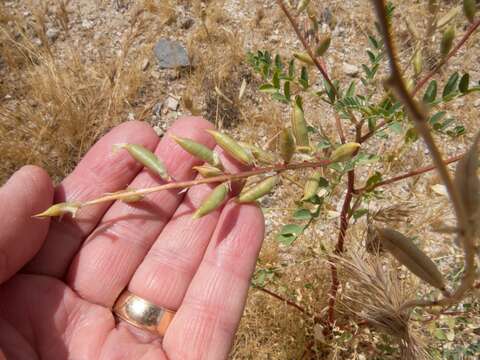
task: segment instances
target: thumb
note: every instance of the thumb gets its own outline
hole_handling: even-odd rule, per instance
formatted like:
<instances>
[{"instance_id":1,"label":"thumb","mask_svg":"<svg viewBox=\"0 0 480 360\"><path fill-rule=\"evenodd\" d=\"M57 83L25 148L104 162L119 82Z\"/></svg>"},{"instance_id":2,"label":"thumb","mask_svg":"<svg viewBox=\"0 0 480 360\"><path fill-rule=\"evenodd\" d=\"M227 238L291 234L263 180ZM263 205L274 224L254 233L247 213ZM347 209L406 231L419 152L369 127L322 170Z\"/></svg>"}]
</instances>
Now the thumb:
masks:
<instances>
[{"instance_id":1,"label":"thumb","mask_svg":"<svg viewBox=\"0 0 480 360\"><path fill-rule=\"evenodd\" d=\"M24 166L14 174L0 190L0 284L12 276L35 255L42 245L47 233L49 225L49 219L41 219L31 218L35 214L40 212L51 205L53 197L53 186L48 174L41 168L34 166Z\"/></svg>"}]
</instances>

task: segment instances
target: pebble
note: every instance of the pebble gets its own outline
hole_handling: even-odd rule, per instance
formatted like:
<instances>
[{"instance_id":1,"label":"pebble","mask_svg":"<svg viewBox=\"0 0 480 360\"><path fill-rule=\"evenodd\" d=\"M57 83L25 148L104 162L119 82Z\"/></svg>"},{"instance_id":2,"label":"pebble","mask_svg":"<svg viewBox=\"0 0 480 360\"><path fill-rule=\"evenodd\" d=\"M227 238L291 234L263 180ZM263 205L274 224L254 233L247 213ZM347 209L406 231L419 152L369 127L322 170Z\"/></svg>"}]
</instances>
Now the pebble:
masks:
<instances>
[{"instance_id":1,"label":"pebble","mask_svg":"<svg viewBox=\"0 0 480 360\"><path fill-rule=\"evenodd\" d=\"M344 63L343 66L343 71L345 74L353 77L357 75L359 71L359 68L356 66L348 63Z\"/></svg>"},{"instance_id":2,"label":"pebble","mask_svg":"<svg viewBox=\"0 0 480 360\"><path fill-rule=\"evenodd\" d=\"M480 99L478 99L473 103L474 107L480 108Z\"/></svg>"},{"instance_id":3,"label":"pebble","mask_svg":"<svg viewBox=\"0 0 480 360\"><path fill-rule=\"evenodd\" d=\"M169 96L165 102L166 107L170 110L172 111L176 111L178 109L179 105L179 99L172 96Z\"/></svg>"},{"instance_id":4,"label":"pebble","mask_svg":"<svg viewBox=\"0 0 480 360\"><path fill-rule=\"evenodd\" d=\"M95 25L93 21L87 19L83 19L81 24L82 28L86 29L84 30L89 30L93 29L94 25Z\"/></svg>"},{"instance_id":5,"label":"pebble","mask_svg":"<svg viewBox=\"0 0 480 360\"><path fill-rule=\"evenodd\" d=\"M50 28L48 29L47 29L46 33L45 33L48 39L53 42L57 39L60 33L60 31L58 29L54 28Z\"/></svg>"},{"instance_id":6,"label":"pebble","mask_svg":"<svg viewBox=\"0 0 480 360\"><path fill-rule=\"evenodd\" d=\"M190 63L187 52L184 46L180 43L176 41L172 41L164 39L162 39L155 45L154 52L159 62L160 68L169 68L186 67L190 66Z\"/></svg>"}]
</instances>

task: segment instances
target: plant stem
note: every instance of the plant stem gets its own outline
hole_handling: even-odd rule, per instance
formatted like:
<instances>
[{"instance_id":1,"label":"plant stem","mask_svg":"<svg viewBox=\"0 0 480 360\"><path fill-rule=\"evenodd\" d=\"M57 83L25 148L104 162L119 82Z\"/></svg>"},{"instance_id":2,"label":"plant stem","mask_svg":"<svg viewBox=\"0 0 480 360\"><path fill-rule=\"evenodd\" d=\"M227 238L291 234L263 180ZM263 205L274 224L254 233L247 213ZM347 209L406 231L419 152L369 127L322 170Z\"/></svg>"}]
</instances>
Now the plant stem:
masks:
<instances>
[{"instance_id":1,"label":"plant stem","mask_svg":"<svg viewBox=\"0 0 480 360\"><path fill-rule=\"evenodd\" d=\"M259 290L283 302L290 306L294 307L301 312L307 316L311 317L312 315L304 308L300 305L285 298L278 294L263 287L253 285L254 288Z\"/></svg>"},{"instance_id":2,"label":"plant stem","mask_svg":"<svg viewBox=\"0 0 480 360\"><path fill-rule=\"evenodd\" d=\"M409 93L402 78L397 61L396 51L394 45L390 29L390 23L387 18L384 0L374 0L374 4L377 12L380 26L384 39L391 67L391 76L388 82L407 111L415 124L417 130L424 140L430 152L433 162L441 177L446 188L455 211L458 227L463 240L465 263L464 267L465 271L460 284L452 295L438 300L415 300L408 302L402 306L403 309L416 306L427 306L451 304L459 301L464 295L473 285L476 275L475 252L476 249L473 236L473 231L469 223L469 218L460 196L459 191L454 185L439 150L436 145L427 123L427 117L422 108L420 107Z\"/></svg>"},{"instance_id":3,"label":"plant stem","mask_svg":"<svg viewBox=\"0 0 480 360\"><path fill-rule=\"evenodd\" d=\"M436 169L436 165L431 165L422 167L394 177L385 180L377 183L371 187L367 189L367 187L365 186L359 189L355 189L355 193L359 193L366 190L370 191L378 187L386 185L408 178L422 174L430 171ZM458 161L463 158L465 154L460 154L444 160L444 163L447 165Z\"/></svg>"},{"instance_id":4,"label":"plant stem","mask_svg":"<svg viewBox=\"0 0 480 360\"><path fill-rule=\"evenodd\" d=\"M87 201L81 204L81 207L88 206L110 201L117 200L131 196L140 195L145 195L156 192L174 189L182 189L189 188L196 185L210 183L216 183L228 181L234 181L247 178L252 176L264 174L272 172L279 173L284 171L305 168L313 168L325 166L331 163L331 161L327 159L317 161L285 164L281 164L260 168L255 168L248 171L231 174L227 174L208 178L204 178L187 181L173 182L148 188L138 189L134 189L117 193L108 194L92 200Z\"/></svg>"},{"instance_id":5,"label":"plant stem","mask_svg":"<svg viewBox=\"0 0 480 360\"><path fill-rule=\"evenodd\" d=\"M447 56L438 63L433 70L432 70L424 77L418 82L412 92L411 96L413 97L428 81L432 77L439 71L441 67L447 63L451 57L453 57L480 25L480 19L478 19L471 24L463 36L454 48L449 52Z\"/></svg>"}]
</instances>

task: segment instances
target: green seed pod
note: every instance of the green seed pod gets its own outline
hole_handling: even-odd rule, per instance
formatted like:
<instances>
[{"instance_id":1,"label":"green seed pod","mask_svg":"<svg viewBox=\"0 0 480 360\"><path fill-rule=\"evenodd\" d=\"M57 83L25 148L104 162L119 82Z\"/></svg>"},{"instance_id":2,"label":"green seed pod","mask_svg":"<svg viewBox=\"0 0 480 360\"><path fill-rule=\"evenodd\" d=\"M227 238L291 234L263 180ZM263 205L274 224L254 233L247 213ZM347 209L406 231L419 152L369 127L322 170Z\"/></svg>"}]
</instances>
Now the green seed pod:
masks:
<instances>
[{"instance_id":1,"label":"green seed pod","mask_svg":"<svg viewBox=\"0 0 480 360\"><path fill-rule=\"evenodd\" d=\"M279 179L279 176L271 176L248 189L240 193L237 201L240 203L246 203L253 202L271 191L277 183Z\"/></svg>"},{"instance_id":2,"label":"green seed pod","mask_svg":"<svg viewBox=\"0 0 480 360\"><path fill-rule=\"evenodd\" d=\"M465 15L469 21L469 22L473 23L475 15L476 9L476 0L463 0L463 10Z\"/></svg>"},{"instance_id":3,"label":"green seed pod","mask_svg":"<svg viewBox=\"0 0 480 360\"><path fill-rule=\"evenodd\" d=\"M436 25L437 29L440 29L447 25L453 20L454 20L456 16L461 12L460 7L452 7L450 11L449 11L442 17L437 21Z\"/></svg>"},{"instance_id":4,"label":"green seed pod","mask_svg":"<svg viewBox=\"0 0 480 360\"><path fill-rule=\"evenodd\" d=\"M306 9L310 2L310 0L300 0L298 4L297 9L298 13L300 13L304 11Z\"/></svg>"},{"instance_id":5,"label":"green seed pod","mask_svg":"<svg viewBox=\"0 0 480 360\"><path fill-rule=\"evenodd\" d=\"M292 157L295 152L295 146L293 137L291 131L291 129L287 128L286 128L280 133L279 138L279 148L281 156L285 163L291 162L290 161Z\"/></svg>"},{"instance_id":6,"label":"green seed pod","mask_svg":"<svg viewBox=\"0 0 480 360\"><path fill-rule=\"evenodd\" d=\"M211 130L207 130L214 138L218 145L225 151L234 158L240 162L247 165L253 165L253 159L251 155L241 146L233 139L229 136L220 132Z\"/></svg>"},{"instance_id":7,"label":"green seed pod","mask_svg":"<svg viewBox=\"0 0 480 360\"><path fill-rule=\"evenodd\" d=\"M296 59L306 64L311 65L315 65L315 64L311 57L307 53L303 53L295 52L293 55Z\"/></svg>"},{"instance_id":8,"label":"green seed pod","mask_svg":"<svg viewBox=\"0 0 480 360\"><path fill-rule=\"evenodd\" d=\"M325 54L329 47L331 42L331 38L330 35L326 35L320 39L318 47L316 49L316 55L321 57L322 56Z\"/></svg>"},{"instance_id":9,"label":"green seed pod","mask_svg":"<svg viewBox=\"0 0 480 360\"><path fill-rule=\"evenodd\" d=\"M275 158L274 154L261 148L251 144L240 142L239 143L240 145L249 151L256 160L262 163L267 164L272 164L276 162L276 158Z\"/></svg>"},{"instance_id":10,"label":"green seed pod","mask_svg":"<svg viewBox=\"0 0 480 360\"><path fill-rule=\"evenodd\" d=\"M304 194L302 200L305 201L310 199L315 195L316 195L319 188L320 182L321 176L322 178L320 171L315 171L307 181L304 188Z\"/></svg>"},{"instance_id":11,"label":"green seed pod","mask_svg":"<svg viewBox=\"0 0 480 360\"><path fill-rule=\"evenodd\" d=\"M446 57L450 51L452 47L454 38L455 36L455 27L451 24L444 32L441 41L441 46L440 51L441 49L441 56Z\"/></svg>"},{"instance_id":12,"label":"green seed pod","mask_svg":"<svg viewBox=\"0 0 480 360\"><path fill-rule=\"evenodd\" d=\"M75 217L77 212L81 206L81 204L80 203L70 202L61 202L63 203L58 203L53 205L43 212L35 215L33 215L33 217L40 218L51 217L62 216L69 213L71 214L74 219Z\"/></svg>"},{"instance_id":13,"label":"green seed pod","mask_svg":"<svg viewBox=\"0 0 480 360\"><path fill-rule=\"evenodd\" d=\"M415 76L417 76L421 73L423 66L423 61L421 49L417 49L414 55L413 60L413 64L414 72Z\"/></svg>"},{"instance_id":14,"label":"green seed pod","mask_svg":"<svg viewBox=\"0 0 480 360\"><path fill-rule=\"evenodd\" d=\"M194 213L193 218L196 219L200 218L215 210L221 206L226 198L230 190L229 184L226 182L217 186L213 190Z\"/></svg>"},{"instance_id":15,"label":"green seed pod","mask_svg":"<svg viewBox=\"0 0 480 360\"><path fill-rule=\"evenodd\" d=\"M201 144L189 139L184 138L180 138L174 135L170 135L183 149L192 155L197 157L203 160L209 164L216 167L223 168L219 158L217 154L209 148Z\"/></svg>"},{"instance_id":16,"label":"green seed pod","mask_svg":"<svg viewBox=\"0 0 480 360\"><path fill-rule=\"evenodd\" d=\"M127 194L130 192L136 190L131 188L127 188L127 189L116 192L110 193L106 193L106 195L113 195L117 196L117 199L122 201L126 203L130 203L139 201L143 199L145 195L141 194Z\"/></svg>"},{"instance_id":17,"label":"green seed pod","mask_svg":"<svg viewBox=\"0 0 480 360\"><path fill-rule=\"evenodd\" d=\"M443 277L434 262L423 252L408 238L399 232L388 228L381 229L377 228L378 233L382 244L399 262L407 267L410 271L429 284L441 290L445 289Z\"/></svg>"},{"instance_id":18,"label":"green seed pod","mask_svg":"<svg viewBox=\"0 0 480 360\"><path fill-rule=\"evenodd\" d=\"M203 165L201 166L194 166L193 169L197 171L202 177L207 178L212 177L219 176L223 174L222 170L216 167L214 167L210 165Z\"/></svg>"},{"instance_id":19,"label":"green seed pod","mask_svg":"<svg viewBox=\"0 0 480 360\"><path fill-rule=\"evenodd\" d=\"M352 157L355 152L359 149L361 145L358 143L354 142L350 142L342 145L338 147L338 148L334 150L330 158L331 162L340 162L348 160Z\"/></svg>"},{"instance_id":20,"label":"green seed pod","mask_svg":"<svg viewBox=\"0 0 480 360\"><path fill-rule=\"evenodd\" d=\"M162 179L168 181L172 179L168 174L165 166L161 160L152 152L146 148L141 145L135 144L117 144L113 147L117 149L123 148L128 151L131 156L137 161L153 172L159 175Z\"/></svg>"},{"instance_id":21,"label":"green seed pod","mask_svg":"<svg viewBox=\"0 0 480 360\"><path fill-rule=\"evenodd\" d=\"M307 124L304 117L304 112L302 106L302 101L300 96L297 96L293 104L293 110L291 120L293 136L294 136L296 142L296 146L304 148L309 147L309 141Z\"/></svg>"}]
</instances>

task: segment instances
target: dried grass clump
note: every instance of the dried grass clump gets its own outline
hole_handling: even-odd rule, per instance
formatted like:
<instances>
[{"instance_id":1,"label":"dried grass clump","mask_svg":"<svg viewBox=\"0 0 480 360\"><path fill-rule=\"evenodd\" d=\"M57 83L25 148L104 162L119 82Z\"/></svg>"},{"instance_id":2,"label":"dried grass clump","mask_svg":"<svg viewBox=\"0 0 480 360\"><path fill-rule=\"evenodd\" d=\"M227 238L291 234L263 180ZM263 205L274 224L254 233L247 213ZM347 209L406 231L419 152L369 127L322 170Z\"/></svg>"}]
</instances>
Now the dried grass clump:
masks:
<instances>
[{"instance_id":1,"label":"dried grass clump","mask_svg":"<svg viewBox=\"0 0 480 360\"><path fill-rule=\"evenodd\" d=\"M419 339L419 335L413 329L410 323L411 310L400 311L401 306L413 297L416 289L415 285L405 280L401 280L395 266L383 260L377 255L361 255L357 252L352 252L346 256L338 259L340 266L341 276L346 280L345 285L346 289L343 293L341 298L342 310L345 314L353 314L368 325L380 332L390 336L397 342L401 352L401 358L406 360L415 359L425 359L429 358Z\"/></svg>"},{"instance_id":2,"label":"dried grass clump","mask_svg":"<svg viewBox=\"0 0 480 360\"><path fill-rule=\"evenodd\" d=\"M65 47L61 52L55 52L47 45L39 46L33 42L32 36L29 32L20 30L30 27L18 18L14 20L16 33L12 33L5 25L1 25L2 42L9 51L1 54L8 67L14 69L22 66L21 74L13 73L9 82L7 91L14 100L0 102L0 150L3 154L0 166L0 183L20 166L27 163L36 164L45 168L56 181L68 173L91 145L109 128L125 120L129 112L134 110L135 101L144 82L144 75L137 60L132 57L131 50L135 41L144 28L144 19L139 9L132 9L130 29L126 31L117 55L99 52L97 58L92 58L93 52L82 53L72 45ZM45 31L44 26L40 26L39 31Z\"/></svg>"}]
</instances>

